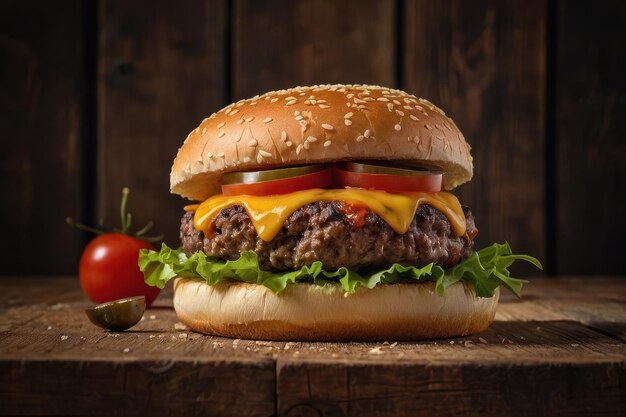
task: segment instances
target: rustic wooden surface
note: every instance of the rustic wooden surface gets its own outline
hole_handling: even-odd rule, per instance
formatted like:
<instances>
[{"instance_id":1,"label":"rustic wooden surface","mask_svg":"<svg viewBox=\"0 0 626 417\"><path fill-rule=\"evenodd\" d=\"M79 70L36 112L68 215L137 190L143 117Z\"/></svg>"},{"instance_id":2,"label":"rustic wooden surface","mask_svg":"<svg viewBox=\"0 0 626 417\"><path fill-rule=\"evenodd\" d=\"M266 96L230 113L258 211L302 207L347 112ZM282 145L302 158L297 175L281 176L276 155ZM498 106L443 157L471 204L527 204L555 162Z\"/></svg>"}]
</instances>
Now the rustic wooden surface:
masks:
<instances>
[{"instance_id":1,"label":"rustic wooden surface","mask_svg":"<svg viewBox=\"0 0 626 417\"><path fill-rule=\"evenodd\" d=\"M615 0L604 0L589 8L578 2L558 1L556 83L557 93L556 104L557 205L558 232L556 238L556 256L559 272L565 274L579 273L597 274L598 269L626 274L626 263L623 258L626 229L626 197L626 173L623 156L626 152L626 60L624 54L614 51L626 51L626 2ZM594 195L587 201L581 200L581 195Z\"/></svg>"},{"instance_id":2,"label":"rustic wooden surface","mask_svg":"<svg viewBox=\"0 0 626 417\"><path fill-rule=\"evenodd\" d=\"M406 2L404 48L405 56L404 85L408 91L437 103L453 118L472 147L475 171L473 181L457 190L460 200L471 208L476 216L479 233L477 240L479 247L507 240L515 250L545 259L544 233L545 213L542 209L544 194L544 126L546 69L545 64L546 9L545 2L520 0L501 2L494 1L432 0L413 0Z\"/></svg>"},{"instance_id":3,"label":"rustic wooden surface","mask_svg":"<svg viewBox=\"0 0 626 417\"><path fill-rule=\"evenodd\" d=\"M626 409L626 303L626 281L618 278L575 278L531 281L521 301L504 294L495 323L484 333L470 337L416 342L354 343L310 343L255 341L212 337L191 332L178 321L171 307L171 293L167 289L134 329L120 333L108 333L91 325L82 311L87 305L75 279L30 279L0 278L0 415L126 415L132 413L151 415L206 415L357 416L364 415L433 416L457 414L472 416L509 415L557 415L570 416L621 415Z\"/></svg>"},{"instance_id":4,"label":"rustic wooden surface","mask_svg":"<svg viewBox=\"0 0 626 417\"><path fill-rule=\"evenodd\" d=\"M64 1L64 7L48 2L0 1L0 194L0 252L11 255L11 260L2 267L4 274L54 274L67 273L75 268L83 243L83 236L65 225L66 215L82 220L84 204L82 181L84 167L81 158L84 145L82 139L84 124L83 100L85 87L83 73L82 2L78 0ZM66 248L63 257L39 247L36 259L32 256L33 238L35 234L54 237Z\"/></svg>"},{"instance_id":5,"label":"rustic wooden surface","mask_svg":"<svg viewBox=\"0 0 626 417\"><path fill-rule=\"evenodd\" d=\"M131 187L130 209L139 228L149 219L156 223L155 231L164 233L168 243L174 246L179 244L178 233L184 200L169 193L169 171L177 151L190 131L213 112L227 104L225 78L226 64L224 60L226 43L226 2L222 0L187 1L184 6L174 2L161 0L124 2L103 0L100 4L99 21L99 39L100 57L98 79L99 106L98 123L97 217L103 217L113 224L118 224L121 189L125 186Z\"/></svg>"}]
</instances>

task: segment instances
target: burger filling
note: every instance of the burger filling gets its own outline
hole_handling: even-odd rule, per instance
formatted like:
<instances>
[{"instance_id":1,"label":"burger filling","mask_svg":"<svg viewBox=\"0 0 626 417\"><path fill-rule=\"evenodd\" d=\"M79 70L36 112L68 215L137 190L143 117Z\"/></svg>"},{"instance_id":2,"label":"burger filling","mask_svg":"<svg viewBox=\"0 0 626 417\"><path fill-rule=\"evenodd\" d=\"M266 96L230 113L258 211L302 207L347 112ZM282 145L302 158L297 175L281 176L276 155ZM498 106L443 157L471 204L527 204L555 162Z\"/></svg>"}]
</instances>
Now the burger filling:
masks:
<instances>
[{"instance_id":1,"label":"burger filling","mask_svg":"<svg viewBox=\"0 0 626 417\"><path fill-rule=\"evenodd\" d=\"M478 232L475 226L474 218L469 208L463 207L466 223L465 235L458 236L453 232L448 217L428 204L419 205L407 231L402 234L396 232L379 215L364 207L352 207L340 201L320 201L305 205L291 214L273 239L268 242L260 238L245 209L241 206L234 206L223 209L215 219L210 230L206 232L194 229L194 212L187 212L182 219L180 233L184 252L189 257L200 250L209 256L227 260L236 260L242 252L251 251L257 254L260 269L270 271L294 270L320 260L325 268L334 269L342 267L354 270L384 268L394 264L421 266L433 263L449 269L471 255L473 247L473 239Z\"/></svg>"},{"instance_id":2,"label":"burger filling","mask_svg":"<svg viewBox=\"0 0 626 417\"><path fill-rule=\"evenodd\" d=\"M508 267L516 260L524 260L540 267L539 261L529 256L513 254L508 244L495 244L477 251L473 251L473 239L478 233L472 213L452 194L443 190L443 172L433 167L420 167L371 161L289 167L258 171L225 173L221 177L222 193L212 195L202 202L186 207L180 230L182 247L177 249L163 245L159 251L142 250L138 262L148 284L162 287L175 276L203 280L209 285L237 281L265 286L276 294L285 290L289 284L306 283L321 286L338 283L347 294L361 287L372 288L383 284L434 281L437 293L442 295L447 287L461 280L472 285L477 297L491 297L498 286L503 285L519 296L524 281L511 277Z\"/></svg>"}]
</instances>

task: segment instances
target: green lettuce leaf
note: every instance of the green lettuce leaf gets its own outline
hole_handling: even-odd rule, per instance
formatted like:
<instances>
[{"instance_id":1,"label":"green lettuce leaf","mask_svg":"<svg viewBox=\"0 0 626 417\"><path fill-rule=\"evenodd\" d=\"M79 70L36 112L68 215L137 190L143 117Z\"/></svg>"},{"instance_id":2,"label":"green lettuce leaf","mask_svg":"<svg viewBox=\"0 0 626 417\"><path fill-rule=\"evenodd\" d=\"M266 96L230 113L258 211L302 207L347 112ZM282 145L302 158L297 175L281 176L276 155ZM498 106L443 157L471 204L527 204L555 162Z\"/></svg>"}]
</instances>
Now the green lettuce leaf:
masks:
<instances>
[{"instance_id":1,"label":"green lettuce leaf","mask_svg":"<svg viewBox=\"0 0 626 417\"><path fill-rule=\"evenodd\" d=\"M360 286L371 289L377 285L412 282L435 281L438 295L443 295L447 287L459 281L465 281L473 286L478 297L491 297L498 286L502 285L520 297L522 285L528 281L511 277L508 269L515 260L523 260L531 263L537 267L542 268L538 260L528 255L513 255L509 244L498 244L473 252L471 256L459 264L447 270L443 270L440 266L430 264L420 268L393 264L390 268L378 271L358 272L343 267L333 271L325 270L321 262L315 262L298 270L275 272L261 270L255 253L250 251L242 253L238 260L226 261L206 256L203 252L198 252L187 258L181 249L173 249L163 244L159 252L142 249L139 256L139 266L144 275L146 283L162 289L168 281L177 276L203 280L211 286L225 280L246 282L265 286L275 293L279 293L285 289L287 285L299 282L308 282L322 286L331 283L339 283L344 291L354 293Z\"/></svg>"}]
</instances>

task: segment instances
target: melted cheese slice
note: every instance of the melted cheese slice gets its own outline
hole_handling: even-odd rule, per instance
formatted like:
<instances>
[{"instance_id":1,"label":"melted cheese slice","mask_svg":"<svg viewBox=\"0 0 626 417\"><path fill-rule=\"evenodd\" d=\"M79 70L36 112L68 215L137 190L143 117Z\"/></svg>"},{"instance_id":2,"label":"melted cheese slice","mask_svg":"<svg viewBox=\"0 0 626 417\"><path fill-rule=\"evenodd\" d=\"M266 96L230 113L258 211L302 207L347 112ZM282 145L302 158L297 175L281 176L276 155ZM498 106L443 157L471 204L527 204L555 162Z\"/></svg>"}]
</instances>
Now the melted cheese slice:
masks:
<instances>
[{"instance_id":1,"label":"melted cheese slice","mask_svg":"<svg viewBox=\"0 0 626 417\"><path fill-rule=\"evenodd\" d=\"M383 219L396 233L403 234L408 231L416 210L420 204L428 204L443 213L450 221L454 235L461 236L465 234L466 224L464 215L458 200L453 194L446 192L428 193L424 192L393 194L382 191L367 190L355 188L347 189L310 189L282 195L264 196L231 196L215 195L200 204L184 207L189 211L195 210L194 227L207 233L220 211L231 206L244 206L259 237L265 241L271 241L281 229L284 223L293 212L310 203L321 201L344 201L364 205Z\"/></svg>"}]
</instances>

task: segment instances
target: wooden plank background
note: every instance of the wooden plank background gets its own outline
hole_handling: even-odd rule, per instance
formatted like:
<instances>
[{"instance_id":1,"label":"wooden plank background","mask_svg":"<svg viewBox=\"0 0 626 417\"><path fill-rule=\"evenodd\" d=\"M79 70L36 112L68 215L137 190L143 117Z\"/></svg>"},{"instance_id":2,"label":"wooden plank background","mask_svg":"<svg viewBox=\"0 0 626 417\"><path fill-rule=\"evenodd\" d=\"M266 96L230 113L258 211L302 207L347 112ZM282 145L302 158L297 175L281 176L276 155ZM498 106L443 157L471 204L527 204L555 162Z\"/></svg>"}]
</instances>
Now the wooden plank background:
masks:
<instances>
[{"instance_id":1,"label":"wooden plank background","mask_svg":"<svg viewBox=\"0 0 626 417\"><path fill-rule=\"evenodd\" d=\"M163 0L131 2L65 0L52 6L43 1L22 2L11 0L0 5L0 120L2 147L0 165L2 193L0 250L9 257L0 274L73 274L86 237L63 224L66 215L94 223L101 217L115 226L121 187L131 186L131 208L138 222L153 219L168 243L176 245L183 200L168 193L168 173L177 148L202 119L233 100L278 88L317 83L371 83L398 87L439 104L456 121L473 148L476 171L473 181L457 190L461 200L475 211L480 231L478 244L508 240L515 250L539 256L551 273L626 274L626 264L621 259L626 231L626 172L621 166L621 156L626 150L626 60L626 2L602 0L587 4L557 0L474 1L450 0L319 1L187 0L175 3Z\"/></svg>"}]
</instances>

